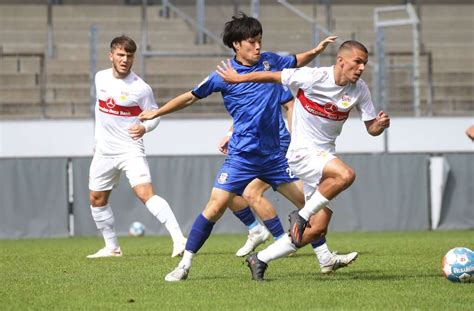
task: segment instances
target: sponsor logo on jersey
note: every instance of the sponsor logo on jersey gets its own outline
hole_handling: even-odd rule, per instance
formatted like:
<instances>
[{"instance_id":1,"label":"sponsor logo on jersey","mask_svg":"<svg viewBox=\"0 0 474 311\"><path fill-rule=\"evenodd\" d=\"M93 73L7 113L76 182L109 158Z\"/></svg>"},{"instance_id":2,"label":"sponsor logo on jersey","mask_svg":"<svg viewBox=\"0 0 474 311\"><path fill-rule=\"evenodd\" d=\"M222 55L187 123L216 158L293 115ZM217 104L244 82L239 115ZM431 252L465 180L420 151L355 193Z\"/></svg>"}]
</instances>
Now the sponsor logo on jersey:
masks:
<instances>
[{"instance_id":1,"label":"sponsor logo on jersey","mask_svg":"<svg viewBox=\"0 0 474 311\"><path fill-rule=\"evenodd\" d=\"M107 98L105 102L107 107L110 108L114 108L116 104L114 99L110 97L108 98Z\"/></svg>"},{"instance_id":2,"label":"sponsor logo on jersey","mask_svg":"<svg viewBox=\"0 0 474 311\"><path fill-rule=\"evenodd\" d=\"M99 111L112 115L124 117L135 117L139 115L142 111L142 109L138 106L128 106L130 107L117 105L113 99L114 98L108 98L104 101L105 100L99 100Z\"/></svg>"},{"instance_id":3,"label":"sponsor logo on jersey","mask_svg":"<svg viewBox=\"0 0 474 311\"><path fill-rule=\"evenodd\" d=\"M264 69L265 71L269 71L270 69L270 65L268 61L263 61L262 65L263 63Z\"/></svg>"},{"instance_id":4,"label":"sponsor logo on jersey","mask_svg":"<svg viewBox=\"0 0 474 311\"><path fill-rule=\"evenodd\" d=\"M303 90L299 89L297 95L297 97L300 103L307 112L313 115L325 118L336 121L346 120L348 118L350 110L346 111L339 111L337 105L333 103L328 103L321 105L317 103L312 101L305 96Z\"/></svg>"},{"instance_id":5,"label":"sponsor logo on jersey","mask_svg":"<svg viewBox=\"0 0 474 311\"><path fill-rule=\"evenodd\" d=\"M218 179L218 183L221 184L225 184L227 181L228 175L229 174L224 172L222 173L221 174Z\"/></svg>"}]
</instances>

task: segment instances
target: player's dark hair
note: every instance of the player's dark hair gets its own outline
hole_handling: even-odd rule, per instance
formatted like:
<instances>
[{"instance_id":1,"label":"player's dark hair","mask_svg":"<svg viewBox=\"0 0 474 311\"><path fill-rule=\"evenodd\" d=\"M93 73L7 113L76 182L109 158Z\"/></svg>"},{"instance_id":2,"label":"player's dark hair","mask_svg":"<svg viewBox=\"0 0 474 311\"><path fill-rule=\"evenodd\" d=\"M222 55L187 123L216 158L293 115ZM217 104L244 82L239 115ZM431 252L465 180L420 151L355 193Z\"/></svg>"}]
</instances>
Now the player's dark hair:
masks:
<instances>
[{"instance_id":1,"label":"player's dark hair","mask_svg":"<svg viewBox=\"0 0 474 311\"><path fill-rule=\"evenodd\" d=\"M366 47L361 43L357 41L353 40L349 40L342 43L338 50L338 53L344 50L349 50L356 49L364 52L368 55L368 51Z\"/></svg>"},{"instance_id":2,"label":"player's dark hair","mask_svg":"<svg viewBox=\"0 0 474 311\"><path fill-rule=\"evenodd\" d=\"M128 53L135 53L137 49L137 46L133 39L125 35L120 35L122 36L116 37L111 41L110 46L110 50L112 51L117 48L121 47Z\"/></svg>"},{"instance_id":3,"label":"player's dark hair","mask_svg":"<svg viewBox=\"0 0 474 311\"><path fill-rule=\"evenodd\" d=\"M235 42L239 42L263 34L262 24L255 18L247 16L247 15L241 12L237 16L233 16L231 21L228 21L225 25L224 30L222 35L224 44L235 51L233 44Z\"/></svg>"}]
</instances>

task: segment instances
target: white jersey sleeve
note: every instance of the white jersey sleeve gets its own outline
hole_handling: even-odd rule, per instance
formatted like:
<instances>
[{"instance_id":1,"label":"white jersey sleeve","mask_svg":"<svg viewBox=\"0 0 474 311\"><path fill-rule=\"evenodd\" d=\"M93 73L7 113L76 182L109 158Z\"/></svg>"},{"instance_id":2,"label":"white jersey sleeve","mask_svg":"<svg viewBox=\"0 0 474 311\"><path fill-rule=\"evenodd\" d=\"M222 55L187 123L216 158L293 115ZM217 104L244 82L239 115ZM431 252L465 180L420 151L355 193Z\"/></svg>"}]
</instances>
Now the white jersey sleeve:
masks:
<instances>
[{"instance_id":1,"label":"white jersey sleeve","mask_svg":"<svg viewBox=\"0 0 474 311\"><path fill-rule=\"evenodd\" d=\"M154 110L158 109L153 92L151 88L147 83L145 89L143 93L143 98L141 101L141 108L143 111L148 110ZM157 117L156 119L143 121L142 123L147 133L154 130L158 125L160 122L160 117Z\"/></svg>"},{"instance_id":2,"label":"white jersey sleeve","mask_svg":"<svg viewBox=\"0 0 474 311\"><path fill-rule=\"evenodd\" d=\"M356 107L360 115L361 120L363 121L367 121L372 120L376 118L376 114L374 106L372 101L370 92L366 83L362 80L357 81L360 85L361 94L358 100Z\"/></svg>"}]
</instances>

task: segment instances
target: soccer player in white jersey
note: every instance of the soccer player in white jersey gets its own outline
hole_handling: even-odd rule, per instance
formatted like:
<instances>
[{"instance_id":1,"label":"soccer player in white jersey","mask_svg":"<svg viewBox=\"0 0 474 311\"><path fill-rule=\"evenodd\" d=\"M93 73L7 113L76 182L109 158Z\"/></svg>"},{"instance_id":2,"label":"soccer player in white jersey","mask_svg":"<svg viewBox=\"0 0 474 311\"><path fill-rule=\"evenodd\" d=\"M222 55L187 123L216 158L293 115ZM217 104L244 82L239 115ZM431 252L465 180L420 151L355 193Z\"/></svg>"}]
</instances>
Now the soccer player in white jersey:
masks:
<instances>
[{"instance_id":1,"label":"soccer player in white jersey","mask_svg":"<svg viewBox=\"0 0 474 311\"><path fill-rule=\"evenodd\" d=\"M117 257L122 256L122 251L119 245L114 226L114 215L108 200L112 190L119 180L120 174L124 171L135 194L144 203L147 208L168 230L173 240L173 247L172 258L183 253L186 241L182 233L178 223L167 201L154 193L149 167L147 162L142 138L144 134L156 128L159 122L159 118L141 123L137 117L143 110L158 109L151 87L131 70L137 46L134 41L125 35L112 39L110 46L109 58L112 64L112 68L100 71L96 74L95 81L97 97L95 112L95 151L90 168L89 181L91 212L97 227L102 234L105 241L105 247L86 258Z\"/></svg>"},{"instance_id":2,"label":"soccer player in white jersey","mask_svg":"<svg viewBox=\"0 0 474 311\"><path fill-rule=\"evenodd\" d=\"M367 85L360 78L368 61L368 50L358 41L345 41L338 50L335 65L330 67L285 69L279 72L256 72L239 75L232 67L230 62L218 66L217 73L228 83L255 82L281 83L290 87L296 96L296 101L293 113L291 142L287 154L289 165L293 173L303 181L306 202L303 208L290 214L290 236L278 240L261 252L252 255L247 259L253 278L262 280L269 261L293 252L317 238L320 234L313 226L306 226L312 223L312 215L323 212L329 201L352 184L355 179L355 173L352 168L335 156L335 140L339 135L351 109L355 107L359 112L369 134L375 136L380 135L390 124L390 117L382 111L376 114Z\"/></svg>"}]
</instances>

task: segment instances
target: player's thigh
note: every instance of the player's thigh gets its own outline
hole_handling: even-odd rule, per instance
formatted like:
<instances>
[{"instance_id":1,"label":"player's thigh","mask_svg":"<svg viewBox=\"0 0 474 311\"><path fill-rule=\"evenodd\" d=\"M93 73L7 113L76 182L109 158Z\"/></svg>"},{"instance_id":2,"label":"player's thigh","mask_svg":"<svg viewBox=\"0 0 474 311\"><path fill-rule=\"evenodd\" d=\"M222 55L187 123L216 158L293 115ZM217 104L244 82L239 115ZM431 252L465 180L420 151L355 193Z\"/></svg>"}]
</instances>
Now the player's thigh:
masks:
<instances>
[{"instance_id":1,"label":"player's thigh","mask_svg":"<svg viewBox=\"0 0 474 311\"><path fill-rule=\"evenodd\" d=\"M248 201L251 201L256 200L262 197L264 192L268 190L270 187L270 185L261 180L257 178L257 179L252 180L246 187L243 194L244 198Z\"/></svg>"},{"instance_id":2,"label":"player's thigh","mask_svg":"<svg viewBox=\"0 0 474 311\"><path fill-rule=\"evenodd\" d=\"M235 196L235 194L229 192L218 188L213 188L208 202L203 212L204 217L209 220L215 222L222 216L225 211L227 207Z\"/></svg>"},{"instance_id":3,"label":"player's thigh","mask_svg":"<svg viewBox=\"0 0 474 311\"><path fill-rule=\"evenodd\" d=\"M121 171L116 167L116 164L113 158L108 158L94 155L91 164L89 172L89 190L97 192L113 190L112 189L119 183Z\"/></svg>"},{"instance_id":4,"label":"player's thigh","mask_svg":"<svg viewBox=\"0 0 474 311\"><path fill-rule=\"evenodd\" d=\"M338 158L334 158L325 165L323 171L323 178L340 178L350 180L355 178L355 173L353 169L347 164L345 162Z\"/></svg>"},{"instance_id":5,"label":"player's thigh","mask_svg":"<svg viewBox=\"0 0 474 311\"><path fill-rule=\"evenodd\" d=\"M290 201L299 209L303 208L305 203L304 194L302 190L298 184L299 183L295 181L295 182L288 183L280 185L277 189L277 191L287 198Z\"/></svg>"},{"instance_id":6,"label":"player's thigh","mask_svg":"<svg viewBox=\"0 0 474 311\"><path fill-rule=\"evenodd\" d=\"M119 168L124 171L127 178L132 188L136 187L137 185L144 184L152 182L149 168L148 163L145 157L139 156L137 157L133 157L124 159L119 163Z\"/></svg>"}]
</instances>

